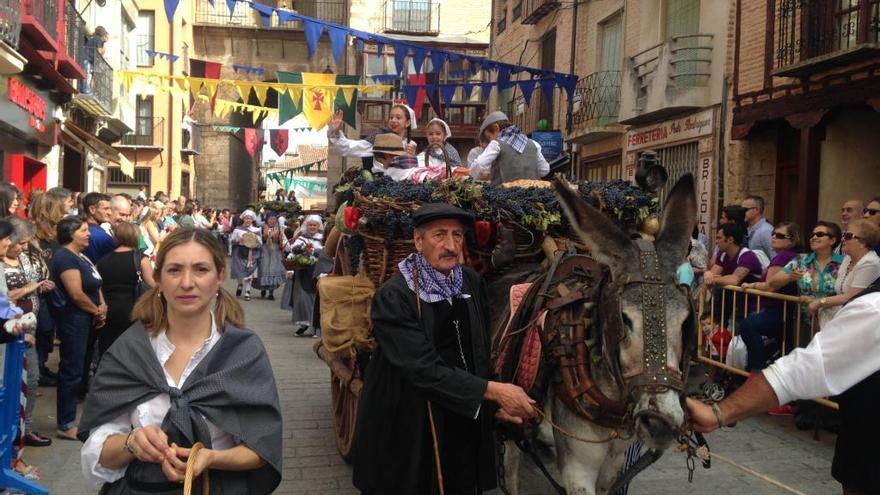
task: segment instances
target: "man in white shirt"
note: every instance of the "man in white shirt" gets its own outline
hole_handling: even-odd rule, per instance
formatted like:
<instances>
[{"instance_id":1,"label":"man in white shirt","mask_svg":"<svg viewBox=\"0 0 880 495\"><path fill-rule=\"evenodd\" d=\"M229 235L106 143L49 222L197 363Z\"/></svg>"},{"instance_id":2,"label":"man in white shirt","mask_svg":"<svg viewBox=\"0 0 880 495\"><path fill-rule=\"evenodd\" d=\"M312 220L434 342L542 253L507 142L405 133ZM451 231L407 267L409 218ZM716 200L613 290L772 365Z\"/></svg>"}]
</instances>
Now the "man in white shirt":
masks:
<instances>
[{"instance_id":1,"label":"man in white shirt","mask_svg":"<svg viewBox=\"0 0 880 495\"><path fill-rule=\"evenodd\" d=\"M541 152L541 145L522 134L516 125L512 124L504 112L496 111L486 116L480 128L480 136L489 142L484 150L469 166L472 177L479 180L490 180L494 185L521 179L539 179L549 173L549 164Z\"/></svg>"},{"instance_id":2,"label":"man in white shirt","mask_svg":"<svg viewBox=\"0 0 880 495\"><path fill-rule=\"evenodd\" d=\"M761 373L755 374L736 392L717 404L707 405L693 399L687 399L695 432L710 432L725 425L765 412L770 408L799 399L809 399L838 395L841 423L831 474L843 485L844 494L854 495L880 493L880 471L875 448L880 442L880 423L877 419L877 412L880 402L880 278L857 297L852 300L817 334L806 348L800 348L781 358Z\"/></svg>"}]
</instances>

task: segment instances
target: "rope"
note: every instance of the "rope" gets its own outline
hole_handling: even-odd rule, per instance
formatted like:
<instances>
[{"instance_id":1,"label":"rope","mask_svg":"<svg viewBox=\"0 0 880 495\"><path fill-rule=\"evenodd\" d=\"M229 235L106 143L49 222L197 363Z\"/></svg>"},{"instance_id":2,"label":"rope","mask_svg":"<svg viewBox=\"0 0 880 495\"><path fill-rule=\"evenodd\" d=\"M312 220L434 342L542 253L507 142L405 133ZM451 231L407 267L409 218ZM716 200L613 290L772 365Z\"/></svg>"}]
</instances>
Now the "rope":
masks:
<instances>
[{"instance_id":1,"label":"rope","mask_svg":"<svg viewBox=\"0 0 880 495\"><path fill-rule=\"evenodd\" d=\"M807 494L759 472L745 466L733 460L715 452L710 452L710 459L717 460L736 468L750 475L775 486L785 491L795 495L807 495ZM682 444L686 449L687 445ZM682 451L680 448L679 450L680 454Z\"/></svg>"},{"instance_id":2,"label":"rope","mask_svg":"<svg viewBox=\"0 0 880 495\"><path fill-rule=\"evenodd\" d=\"M589 439L570 432L554 423L546 413L537 406L533 405L534 410L540 415L543 420L550 424L553 429L561 433L562 435L575 440L586 443L603 443L619 439L623 439L625 440L632 437L622 437L619 431L615 429L611 430L606 439Z\"/></svg>"}]
</instances>

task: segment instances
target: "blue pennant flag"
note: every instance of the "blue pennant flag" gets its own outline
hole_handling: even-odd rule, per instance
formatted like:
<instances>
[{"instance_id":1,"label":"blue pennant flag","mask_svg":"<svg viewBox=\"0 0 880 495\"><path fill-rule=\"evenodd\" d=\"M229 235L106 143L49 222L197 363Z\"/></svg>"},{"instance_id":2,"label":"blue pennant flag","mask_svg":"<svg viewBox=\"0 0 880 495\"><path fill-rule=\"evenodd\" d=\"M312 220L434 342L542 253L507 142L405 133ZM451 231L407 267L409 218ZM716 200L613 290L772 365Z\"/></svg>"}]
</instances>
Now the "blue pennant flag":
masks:
<instances>
[{"instance_id":1,"label":"blue pennant flag","mask_svg":"<svg viewBox=\"0 0 880 495\"><path fill-rule=\"evenodd\" d=\"M509 88L512 85L509 82L509 68L506 66L499 66L497 74L497 81L499 92Z\"/></svg>"},{"instance_id":2,"label":"blue pennant flag","mask_svg":"<svg viewBox=\"0 0 880 495\"><path fill-rule=\"evenodd\" d=\"M230 20L233 16L237 5L237 0L226 0L227 7L229 12L229 14Z\"/></svg>"},{"instance_id":3,"label":"blue pennant flag","mask_svg":"<svg viewBox=\"0 0 880 495\"><path fill-rule=\"evenodd\" d=\"M573 97L573 95L576 88L577 80L577 76L571 75L565 75L561 74L557 76L557 84L561 85L566 92L570 101Z\"/></svg>"},{"instance_id":4,"label":"blue pennant flag","mask_svg":"<svg viewBox=\"0 0 880 495\"><path fill-rule=\"evenodd\" d=\"M453 62L457 62L461 61L464 57L460 54L455 52L445 52L446 56L447 56L449 61Z\"/></svg>"},{"instance_id":5,"label":"blue pennant flag","mask_svg":"<svg viewBox=\"0 0 880 495\"><path fill-rule=\"evenodd\" d=\"M308 49L308 55L310 59L314 56L321 36L323 32L324 26L318 22L314 22L303 18L302 23Z\"/></svg>"},{"instance_id":6,"label":"blue pennant flag","mask_svg":"<svg viewBox=\"0 0 880 495\"><path fill-rule=\"evenodd\" d=\"M535 87L535 80L528 80L518 81L518 85L523 95L526 105L530 105L532 94Z\"/></svg>"},{"instance_id":7,"label":"blue pennant flag","mask_svg":"<svg viewBox=\"0 0 880 495\"><path fill-rule=\"evenodd\" d=\"M338 64L344 52L346 45L348 30L344 28L328 26L327 29L335 62Z\"/></svg>"},{"instance_id":8,"label":"blue pennant flag","mask_svg":"<svg viewBox=\"0 0 880 495\"><path fill-rule=\"evenodd\" d=\"M214 0L208 0L208 1L212 8L214 7Z\"/></svg>"},{"instance_id":9,"label":"blue pennant flag","mask_svg":"<svg viewBox=\"0 0 880 495\"><path fill-rule=\"evenodd\" d=\"M274 8L269 6L254 2L249 3L252 9L256 10L259 14L263 22L265 28L271 28L271 17L275 10Z\"/></svg>"},{"instance_id":10,"label":"blue pennant flag","mask_svg":"<svg viewBox=\"0 0 880 495\"><path fill-rule=\"evenodd\" d=\"M416 103L416 99L420 88L419 86L408 85L402 87L403 92L409 106L414 107Z\"/></svg>"},{"instance_id":11,"label":"blue pennant flag","mask_svg":"<svg viewBox=\"0 0 880 495\"><path fill-rule=\"evenodd\" d=\"M482 83L479 85L481 88L482 94L482 98L484 102L488 102L490 97L492 88L494 85L494 83Z\"/></svg>"},{"instance_id":12,"label":"blue pennant flag","mask_svg":"<svg viewBox=\"0 0 880 495\"><path fill-rule=\"evenodd\" d=\"M377 54L381 56L382 55L384 55L385 47L385 43L377 42L376 47L377 45Z\"/></svg>"},{"instance_id":13,"label":"blue pennant flag","mask_svg":"<svg viewBox=\"0 0 880 495\"><path fill-rule=\"evenodd\" d=\"M437 50L432 50L431 52L432 72L442 72L445 62L447 58L447 53L443 51Z\"/></svg>"},{"instance_id":14,"label":"blue pennant flag","mask_svg":"<svg viewBox=\"0 0 880 495\"><path fill-rule=\"evenodd\" d=\"M463 98L466 100L470 100L472 97L474 86L474 84L466 83L461 86L463 90Z\"/></svg>"},{"instance_id":15,"label":"blue pennant flag","mask_svg":"<svg viewBox=\"0 0 880 495\"><path fill-rule=\"evenodd\" d=\"M375 75L368 76L375 81L381 83L390 83L401 77L395 74L379 74Z\"/></svg>"},{"instance_id":16,"label":"blue pennant flag","mask_svg":"<svg viewBox=\"0 0 880 495\"><path fill-rule=\"evenodd\" d=\"M552 105L553 99L553 93L556 82L556 78L547 78L545 79L541 79L538 81L547 103Z\"/></svg>"},{"instance_id":17,"label":"blue pennant flag","mask_svg":"<svg viewBox=\"0 0 880 495\"><path fill-rule=\"evenodd\" d=\"M356 51L357 49L358 53L363 53L365 47L365 43L363 39L357 38L355 41Z\"/></svg>"},{"instance_id":18,"label":"blue pennant flag","mask_svg":"<svg viewBox=\"0 0 880 495\"><path fill-rule=\"evenodd\" d=\"M402 44L398 43L393 43L394 51L396 73L399 74L403 73L405 69L405 65L408 49L407 45Z\"/></svg>"},{"instance_id":19,"label":"blue pennant flag","mask_svg":"<svg viewBox=\"0 0 880 495\"><path fill-rule=\"evenodd\" d=\"M301 18L294 13L290 11L283 9L277 9L276 12L278 14L279 22L280 24L284 24L288 22L301 19Z\"/></svg>"},{"instance_id":20,"label":"blue pennant flag","mask_svg":"<svg viewBox=\"0 0 880 495\"><path fill-rule=\"evenodd\" d=\"M164 5L168 22L173 25L173 19L174 15L179 3L179 0L164 0Z\"/></svg>"},{"instance_id":21,"label":"blue pennant flag","mask_svg":"<svg viewBox=\"0 0 880 495\"><path fill-rule=\"evenodd\" d=\"M236 72L244 72L250 74L263 75L266 69L263 68L244 65L233 64L233 70Z\"/></svg>"},{"instance_id":22,"label":"blue pennant flag","mask_svg":"<svg viewBox=\"0 0 880 495\"><path fill-rule=\"evenodd\" d=\"M411 47L412 57L415 71L417 74L422 72L424 61L426 57L427 51L421 48Z\"/></svg>"},{"instance_id":23,"label":"blue pennant flag","mask_svg":"<svg viewBox=\"0 0 880 495\"><path fill-rule=\"evenodd\" d=\"M442 96L444 103L447 107L451 105L456 90L458 86L454 84L444 84L440 86Z\"/></svg>"}]
</instances>

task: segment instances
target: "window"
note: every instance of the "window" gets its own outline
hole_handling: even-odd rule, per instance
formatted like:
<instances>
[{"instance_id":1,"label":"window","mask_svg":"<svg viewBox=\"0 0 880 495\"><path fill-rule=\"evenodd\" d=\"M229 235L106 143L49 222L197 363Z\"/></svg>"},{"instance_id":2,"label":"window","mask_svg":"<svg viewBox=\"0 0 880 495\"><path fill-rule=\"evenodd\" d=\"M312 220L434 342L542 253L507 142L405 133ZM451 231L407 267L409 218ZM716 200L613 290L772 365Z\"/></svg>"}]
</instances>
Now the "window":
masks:
<instances>
[{"instance_id":1,"label":"window","mask_svg":"<svg viewBox=\"0 0 880 495\"><path fill-rule=\"evenodd\" d=\"M138 16L138 20L135 31L136 41L136 48L135 46L137 65L139 66L150 67L154 65L154 57L150 55L146 52L155 50L155 11L141 11Z\"/></svg>"},{"instance_id":2,"label":"window","mask_svg":"<svg viewBox=\"0 0 880 495\"><path fill-rule=\"evenodd\" d=\"M449 60L446 65L447 82L452 84L469 82L476 84L484 81L484 74L482 70L478 71L472 75L464 60L454 61ZM482 93L479 89L474 89L471 94L465 94L464 88L457 88L452 102L462 103L463 102L482 102Z\"/></svg>"},{"instance_id":3,"label":"window","mask_svg":"<svg viewBox=\"0 0 880 495\"><path fill-rule=\"evenodd\" d=\"M149 187L151 174L151 169L148 167L136 167L134 170L134 179L127 176L122 172L120 167L110 167L108 170L108 185L143 185Z\"/></svg>"},{"instance_id":4,"label":"window","mask_svg":"<svg viewBox=\"0 0 880 495\"><path fill-rule=\"evenodd\" d=\"M136 123L135 132L136 136L142 136L146 142L144 144L153 144L153 96L138 95L136 106Z\"/></svg>"},{"instance_id":5,"label":"window","mask_svg":"<svg viewBox=\"0 0 880 495\"><path fill-rule=\"evenodd\" d=\"M374 76L391 75L395 73L393 56L389 55L383 50L382 55L375 52L370 52L365 50L363 55L364 59L364 76L370 78ZM369 90L363 94L367 98L390 99L390 93L386 91L373 90ZM385 79L373 79L373 82L379 84L387 84L390 82Z\"/></svg>"},{"instance_id":6,"label":"window","mask_svg":"<svg viewBox=\"0 0 880 495\"><path fill-rule=\"evenodd\" d=\"M700 23L700 0L668 0L666 7L666 37L677 50L673 60L693 60L695 61L680 62L673 64L673 74L676 86L683 88L695 87L698 78L695 74L698 70L696 59L699 59L699 50L686 48L698 46L698 38L694 37L680 39L676 39L677 36L690 35L699 33ZM676 77L675 74L691 74Z\"/></svg>"},{"instance_id":7,"label":"window","mask_svg":"<svg viewBox=\"0 0 880 495\"><path fill-rule=\"evenodd\" d=\"M393 4L392 19L391 29L395 31L408 32L431 32L431 10L432 5L430 0L390 0Z\"/></svg>"}]
</instances>

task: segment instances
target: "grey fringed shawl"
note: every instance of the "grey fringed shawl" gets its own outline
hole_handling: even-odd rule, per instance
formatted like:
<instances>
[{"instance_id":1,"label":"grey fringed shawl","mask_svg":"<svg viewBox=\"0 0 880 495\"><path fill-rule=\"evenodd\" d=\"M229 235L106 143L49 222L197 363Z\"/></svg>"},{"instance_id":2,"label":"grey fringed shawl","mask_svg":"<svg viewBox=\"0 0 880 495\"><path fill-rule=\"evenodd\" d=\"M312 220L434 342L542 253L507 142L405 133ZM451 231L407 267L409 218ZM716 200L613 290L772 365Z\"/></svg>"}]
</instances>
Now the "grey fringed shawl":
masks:
<instances>
[{"instance_id":1,"label":"grey fringed shawl","mask_svg":"<svg viewBox=\"0 0 880 495\"><path fill-rule=\"evenodd\" d=\"M161 393L167 393L171 398L171 408L161 424L169 439L187 448L199 440L210 448L211 438L205 419L250 448L267 462L261 468L245 472L211 471L211 494L269 494L280 484L282 456L282 421L277 390L270 362L260 339L252 332L227 323L220 339L179 389L168 385L162 368L151 346L148 333L141 322L137 322L119 338L102 358L96 375L92 382L80 423L78 437L84 442L93 429L116 418ZM135 461L129 464L125 478L104 487L103 494L161 493L179 493L181 485L168 483L158 464Z\"/></svg>"}]
</instances>

